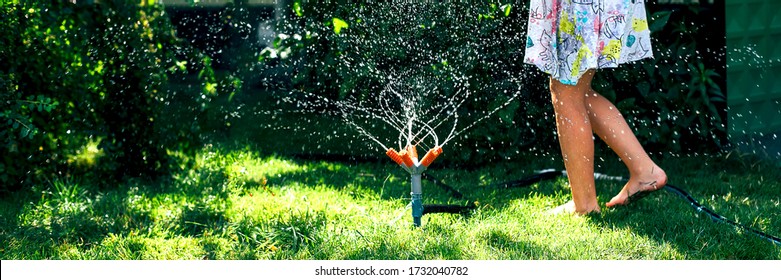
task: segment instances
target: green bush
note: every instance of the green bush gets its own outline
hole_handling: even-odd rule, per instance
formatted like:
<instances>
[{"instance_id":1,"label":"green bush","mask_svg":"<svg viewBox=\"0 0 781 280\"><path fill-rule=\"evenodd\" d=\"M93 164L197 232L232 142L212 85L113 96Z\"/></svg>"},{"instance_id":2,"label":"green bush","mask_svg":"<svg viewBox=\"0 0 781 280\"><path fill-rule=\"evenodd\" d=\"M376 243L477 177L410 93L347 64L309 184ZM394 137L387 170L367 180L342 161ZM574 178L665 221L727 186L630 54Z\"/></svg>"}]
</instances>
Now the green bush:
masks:
<instances>
[{"instance_id":1,"label":"green bush","mask_svg":"<svg viewBox=\"0 0 781 280\"><path fill-rule=\"evenodd\" d=\"M87 4L74 4L67 1L20 1L0 7L0 62L0 91L2 98L0 119L3 160L0 181L5 189L12 189L39 180L56 176L71 176L80 168L77 155L84 152L89 143L97 143L100 158L90 160L90 169L114 179L130 176L152 176L164 173L171 164L168 152L198 145L197 121L159 122L168 117L166 106L177 93L167 91L165 85L169 77L181 77L195 71L202 71L197 81L204 91L186 97L202 104L200 111L207 107L207 101L218 93L218 87L208 59L189 47L177 37L161 6L140 4L116 0Z\"/></svg>"}]
</instances>

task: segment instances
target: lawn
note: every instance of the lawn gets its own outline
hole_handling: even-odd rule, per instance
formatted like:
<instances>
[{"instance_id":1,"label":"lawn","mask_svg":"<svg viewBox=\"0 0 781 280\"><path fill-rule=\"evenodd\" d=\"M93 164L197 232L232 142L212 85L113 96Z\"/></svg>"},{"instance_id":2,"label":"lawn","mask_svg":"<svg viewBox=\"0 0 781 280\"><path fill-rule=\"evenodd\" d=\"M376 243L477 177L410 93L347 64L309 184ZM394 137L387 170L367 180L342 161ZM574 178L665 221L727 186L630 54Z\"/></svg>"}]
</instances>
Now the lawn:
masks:
<instances>
[{"instance_id":1,"label":"lawn","mask_svg":"<svg viewBox=\"0 0 781 280\"><path fill-rule=\"evenodd\" d=\"M230 114L208 116L203 136L207 144L193 157L178 155L183 165L169 176L155 179L131 179L114 186L90 177L61 177L0 199L0 259L336 259L478 259L483 260L534 259L781 259L781 246L697 213L686 201L668 191L658 191L635 204L584 217L546 214L548 210L569 200L566 178L548 180L522 188L503 189L487 185L530 176L537 170L562 167L560 156L554 152L522 151L512 157L477 168L448 162L458 153L449 146L427 172L465 195L461 199L431 182L423 181L424 203L467 205L474 202L478 207L467 215L425 214L422 228L412 227L409 175L338 122L324 118L313 119L275 110L272 95L239 96L231 103L221 99L215 106ZM781 235L780 197L781 179L778 163L735 152L712 155L652 155L669 175L670 183L688 191L697 201L730 219L775 236ZM625 175L624 165L599 142L595 171L611 175ZM622 182L597 181L597 189L602 206L621 188ZM173 123L191 113L187 105L170 106ZM76 160L94 165L95 149L85 148ZM359 156L348 160L346 154Z\"/></svg>"},{"instance_id":2,"label":"lawn","mask_svg":"<svg viewBox=\"0 0 781 280\"><path fill-rule=\"evenodd\" d=\"M209 145L171 176L154 180L129 180L115 187L87 178L54 178L49 182L0 200L0 259L369 259L470 259L491 260L522 259L781 259L781 247L754 235L714 221L692 209L687 202L667 190L656 192L635 204L584 217L546 214L547 210L570 199L565 178L540 182L525 188L500 189L486 185L531 175L534 170L561 166L557 157L528 155L476 169L434 164L428 172L465 194L460 200L436 185L424 181L424 202L464 205L474 201L478 207L467 215L439 214L424 215L422 228L412 227L408 175L390 161L328 161L279 156L256 147L236 145ZM670 183L689 191L702 204L731 219L776 236L781 235L781 215L779 211L781 178L774 163L734 152L717 155L663 157L659 161L670 177ZM608 155L598 157L597 172L623 176L622 164ZM622 188L620 182L599 181L597 187L601 205Z\"/></svg>"}]
</instances>

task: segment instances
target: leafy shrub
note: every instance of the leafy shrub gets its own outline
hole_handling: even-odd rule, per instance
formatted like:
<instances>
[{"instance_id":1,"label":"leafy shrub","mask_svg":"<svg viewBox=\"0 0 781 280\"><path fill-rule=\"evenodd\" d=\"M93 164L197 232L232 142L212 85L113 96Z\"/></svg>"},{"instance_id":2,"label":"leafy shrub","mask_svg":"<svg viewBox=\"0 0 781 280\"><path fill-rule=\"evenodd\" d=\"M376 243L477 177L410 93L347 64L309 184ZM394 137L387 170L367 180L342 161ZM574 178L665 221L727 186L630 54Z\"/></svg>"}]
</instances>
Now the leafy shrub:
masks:
<instances>
[{"instance_id":1,"label":"leafy shrub","mask_svg":"<svg viewBox=\"0 0 781 280\"><path fill-rule=\"evenodd\" d=\"M162 7L158 5L134 4L116 0L89 4L74 4L67 1L26 1L0 6L0 42L4 46L0 51L0 91L2 98L0 119L3 160L0 165L3 172L0 181L5 188L12 188L27 184L44 177L73 175L73 165L68 164L70 158L90 142L97 142L103 156L96 161L96 170L115 178L127 176L151 176L163 173L170 166L168 151L198 146L197 121L161 122L169 111L166 105L178 93L167 91L165 85L170 77L182 77L197 71L202 72L198 81L203 90L187 97L202 105L199 109L204 110L209 99L218 93L218 83L210 66L210 61L176 37Z\"/></svg>"}]
</instances>

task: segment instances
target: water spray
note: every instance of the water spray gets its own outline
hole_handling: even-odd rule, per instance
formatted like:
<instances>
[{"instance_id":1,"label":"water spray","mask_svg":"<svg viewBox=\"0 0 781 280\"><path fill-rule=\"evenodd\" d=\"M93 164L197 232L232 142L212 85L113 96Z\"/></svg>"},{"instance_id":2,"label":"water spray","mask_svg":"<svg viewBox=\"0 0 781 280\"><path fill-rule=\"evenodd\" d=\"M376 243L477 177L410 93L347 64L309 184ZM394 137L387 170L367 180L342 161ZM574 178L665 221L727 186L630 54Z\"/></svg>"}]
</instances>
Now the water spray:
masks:
<instances>
[{"instance_id":1,"label":"water spray","mask_svg":"<svg viewBox=\"0 0 781 280\"><path fill-rule=\"evenodd\" d=\"M411 189L411 203L414 226L421 226L421 217L428 213L443 213L464 214L475 208L474 204L465 206L453 205L422 204L422 180L427 169L443 152L443 147L463 132L493 115L501 109L505 108L518 98L521 92L520 87L502 103L471 123L464 123L459 118L459 108L473 98L468 81L459 83L450 90L440 87L439 83L421 80L415 73L405 73L402 77L412 77L411 84L407 78L399 80L389 75L387 84L379 92L358 98L349 96L342 100L333 100L313 94L306 94L307 97L323 104L335 105L336 111L345 123L353 128L361 135L377 144L386 155L410 175ZM465 80L465 77L453 77L453 81ZM431 100L425 100L426 96L436 96ZM418 154L419 147L426 154ZM398 146L387 144L396 142Z\"/></svg>"}]
</instances>

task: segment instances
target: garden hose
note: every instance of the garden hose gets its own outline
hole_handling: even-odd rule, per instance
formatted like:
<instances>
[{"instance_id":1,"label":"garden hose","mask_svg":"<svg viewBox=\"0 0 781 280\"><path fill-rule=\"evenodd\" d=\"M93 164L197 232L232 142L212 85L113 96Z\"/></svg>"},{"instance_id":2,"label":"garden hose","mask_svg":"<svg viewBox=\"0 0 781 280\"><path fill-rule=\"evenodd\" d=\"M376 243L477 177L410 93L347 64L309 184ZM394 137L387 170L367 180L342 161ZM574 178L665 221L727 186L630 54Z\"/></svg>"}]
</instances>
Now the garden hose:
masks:
<instances>
[{"instance_id":1,"label":"garden hose","mask_svg":"<svg viewBox=\"0 0 781 280\"><path fill-rule=\"evenodd\" d=\"M667 184L664 189L684 199L699 213L704 213L710 217L713 221L721 222L742 230L747 231L755 235L771 242L777 245L781 245L781 239L766 233L749 227L727 218L702 205L687 192L680 188L670 184ZM487 185L483 187L499 187L504 188L527 187L535 183L545 180L553 179L562 176L566 176L566 170L547 169L539 171L535 174L522 179ZM450 186L445 184L428 174L422 177L431 181L436 185L441 187L458 198L463 198L462 194ZM611 176L599 173L595 173L595 179L599 180L622 181L626 181L622 176ZM453 213L463 213L461 209L452 209Z\"/></svg>"},{"instance_id":2,"label":"garden hose","mask_svg":"<svg viewBox=\"0 0 781 280\"><path fill-rule=\"evenodd\" d=\"M669 184L668 183L665 187L666 190L672 192L688 201L691 206L697 210L697 212L703 212L707 214L712 220L725 223L734 227L742 229L752 233L773 243L777 245L781 245L781 239L758 230L748 227L744 225L731 220L723 216L716 213L710 209L702 205L696 201L693 197L683 190L679 188Z\"/></svg>"}]
</instances>

